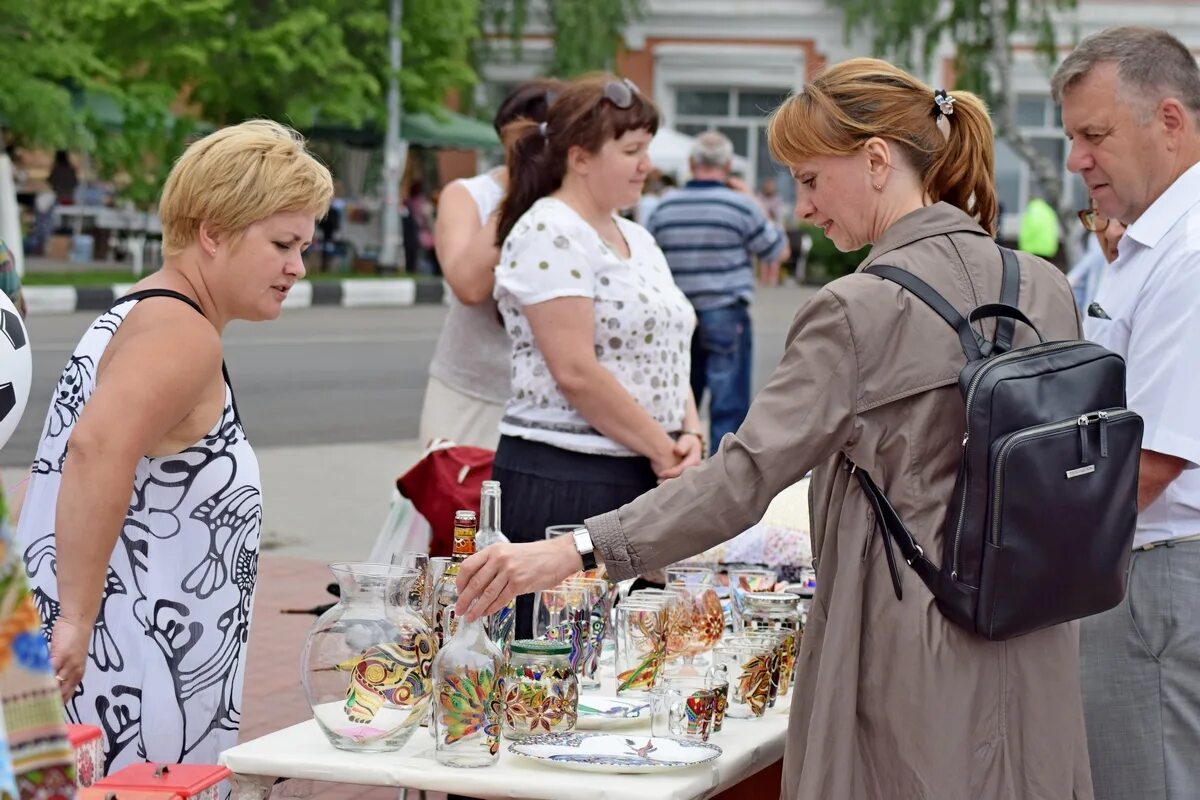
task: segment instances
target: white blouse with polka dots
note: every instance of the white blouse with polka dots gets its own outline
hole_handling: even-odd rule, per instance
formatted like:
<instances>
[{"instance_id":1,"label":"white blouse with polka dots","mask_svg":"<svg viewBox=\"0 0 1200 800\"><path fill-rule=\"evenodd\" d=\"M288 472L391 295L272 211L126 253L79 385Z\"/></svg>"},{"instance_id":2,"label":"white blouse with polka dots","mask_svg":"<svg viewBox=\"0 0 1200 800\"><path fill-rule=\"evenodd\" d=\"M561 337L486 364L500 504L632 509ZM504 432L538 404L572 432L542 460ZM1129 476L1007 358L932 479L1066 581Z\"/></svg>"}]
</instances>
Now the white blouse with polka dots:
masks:
<instances>
[{"instance_id":1,"label":"white blouse with polka dots","mask_svg":"<svg viewBox=\"0 0 1200 800\"><path fill-rule=\"evenodd\" d=\"M650 233L633 222L617 217L617 224L630 248L630 259L623 259L570 205L549 196L536 202L518 221L503 244L501 262L496 268L495 297L512 342L512 389L499 432L581 453L629 456L638 454L598 432L562 395L531 332L524 307L563 297L584 297L594 300L594 346L597 359L669 434L682 428L690 374L690 345L695 323L694 309L675 284L663 254Z\"/></svg>"}]
</instances>

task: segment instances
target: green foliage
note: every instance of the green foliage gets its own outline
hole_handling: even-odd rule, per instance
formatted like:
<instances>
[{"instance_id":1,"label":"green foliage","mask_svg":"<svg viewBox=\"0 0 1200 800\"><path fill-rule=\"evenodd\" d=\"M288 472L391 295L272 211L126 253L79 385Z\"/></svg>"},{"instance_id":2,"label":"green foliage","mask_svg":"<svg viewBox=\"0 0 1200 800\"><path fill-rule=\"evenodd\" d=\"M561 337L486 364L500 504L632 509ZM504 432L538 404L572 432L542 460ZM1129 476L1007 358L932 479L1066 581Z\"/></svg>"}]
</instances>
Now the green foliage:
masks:
<instances>
[{"instance_id":1,"label":"green foliage","mask_svg":"<svg viewBox=\"0 0 1200 800\"><path fill-rule=\"evenodd\" d=\"M613 69L624 30L631 21L640 17L644 11L643 0L545 0L546 17L541 20L551 31L555 48L547 73L562 78L571 78L590 71ZM521 41L527 30L530 19L529 0L482 0L481 21L484 28L507 36L516 58L521 56Z\"/></svg>"},{"instance_id":2,"label":"green foliage","mask_svg":"<svg viewBox=\"0 0 1200 800\"><path fill-rule=\"evenodd\" d=\"M69 147L78 143L82 130L72 104L72 88L83 86L92 80L106 78L111 72L90 46L73 35L66 25L72 14L70 0L0 0L0 51L4 57L4 65L0 72L0 123L18 143L52 147Z\"/></svg>"},{"instance_id":3,"label":"green foliage","mask_svg":"<svg viewBox=\"0 0 1200 800\"><path fill-rule=\"evenodd\" d=\"M856 251L841 252L819 227L803 223L800 228L809 235L812 244L807 256L805 275L806 284L822 284L854 272L870 250L869 246Z\"/></svg>"},{"instance_id":4,"label":"green foliage","mask_svg":"<svg viewBox=\"0 0 1200 800\"><path fill-rule=\"evenodd\" d=\"M303 129L316 123L383 127L386 122L386 89L390 79L389 38L389 0L0 0L0 52L5 53L5 68L0 71L0 120L22 145L88 148L103 177L125 176L122 193L140 206L152 203L168 170L201 120L220 126L258 117L275 119ZM400 80L406 110L437 112L449 92L472 87L477 80L469 59L478 32L479 0L405 0L402 29L403 63ZM105 113L97 113L93 100L102 98Z\"/></svg>"},{"instance_id":5,"label":"green foliage","mask_svg":"<svg viewBox=\"0 0 1200 800\"><path fill-rule=\"evenodd\" d=\"M1077 0L888 0L831 0L830 5L841 9L845 16L847 36L854 31L865 31L870 35L873 51L877 56L890 59L907 68L928 71L944 34L956 45L956 87L977 92L989 99L994 98L993 71L990 61L996 44L992 17L993 3L1002 3L1003 47L1010 48L1013 35L1027 38L1048 66L1056 59L1055 14L1077 7Z\"/></svg>"}]
</instances>

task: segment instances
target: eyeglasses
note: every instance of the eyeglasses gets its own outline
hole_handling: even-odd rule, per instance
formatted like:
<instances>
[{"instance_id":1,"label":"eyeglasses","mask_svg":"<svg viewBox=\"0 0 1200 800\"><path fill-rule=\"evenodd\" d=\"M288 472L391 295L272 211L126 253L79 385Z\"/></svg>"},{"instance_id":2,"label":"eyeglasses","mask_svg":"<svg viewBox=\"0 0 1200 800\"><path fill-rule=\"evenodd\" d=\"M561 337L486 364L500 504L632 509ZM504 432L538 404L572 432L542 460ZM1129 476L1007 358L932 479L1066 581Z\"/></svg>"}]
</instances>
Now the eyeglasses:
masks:
<instances>
[{"instance_id":1,"label":"eyeglasses","mask_svg":"<svg viewBox=\"0 0 1200 800\"><path fill-rule=\"evenodd\" d=\"M1102 214L1094 208L1083 209L1078 211L1078 216L1082 225L1087 231L1097 233L1105 231L1109 225L1110 219Z\"/></svg>"},{"instance_id":2,"label":"eyeglasses","mask_svg":"<svg viewBox=\"0 0 1200 800\"><path fill-rule=\"evenodd\" d=\"M636 85L628 78L610 81L604 87L602 99L612 103L617 109L626 110L632 107L635 97L640 91Z\"/></svg>"}]
</instances>

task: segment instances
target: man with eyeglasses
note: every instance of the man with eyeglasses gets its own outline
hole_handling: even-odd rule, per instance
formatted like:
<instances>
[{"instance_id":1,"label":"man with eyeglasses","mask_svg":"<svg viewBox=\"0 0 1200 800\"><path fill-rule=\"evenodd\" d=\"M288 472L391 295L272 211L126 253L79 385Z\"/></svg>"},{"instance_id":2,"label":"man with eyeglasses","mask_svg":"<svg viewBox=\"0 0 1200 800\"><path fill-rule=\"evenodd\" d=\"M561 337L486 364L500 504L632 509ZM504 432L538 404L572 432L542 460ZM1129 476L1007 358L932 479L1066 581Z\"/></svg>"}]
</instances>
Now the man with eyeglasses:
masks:
<instances>
[{"instance_id":1,"label":"man with eyeglasses","mask_svg":"<svg viewBox=\"0 0 1200 800\"><path fill-rule=\"evenodd\" d=\"M1053 97L1062 104L1063 127L1071 143L1068 167L1085 180L1097 211L1084 216L1084 226L1107 233L1116 221L1127 227L1117 253L1085 315L1084 335L1126 358L1128 406L1143 417L1145 426L1139 476L1138 519L1125 601L1111 611L1085 619L1080 627L1082 686L1096 800L1200 798L1200 468L1200 416L1194 410L1200 392L1200 69L1187 47L1165 31L1123 26L1089 36L1065 59L1052 80Z\"/></svg>"}]
</instances>

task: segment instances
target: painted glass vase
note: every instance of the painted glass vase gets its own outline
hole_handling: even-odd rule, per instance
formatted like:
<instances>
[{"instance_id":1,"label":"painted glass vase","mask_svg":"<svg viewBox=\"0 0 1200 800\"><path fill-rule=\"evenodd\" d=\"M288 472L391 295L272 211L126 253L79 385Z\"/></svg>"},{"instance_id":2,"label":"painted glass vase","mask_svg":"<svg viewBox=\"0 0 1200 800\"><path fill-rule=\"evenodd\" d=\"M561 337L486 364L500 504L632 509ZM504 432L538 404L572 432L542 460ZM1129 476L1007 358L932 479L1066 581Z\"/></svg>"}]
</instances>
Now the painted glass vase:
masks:
<instances>
[{"instance_id":1,"label":"painted glass vase","mask_svg":"<svg viewBox=\"0 0 1200 800\"><path fill-rule=\"evenodd\" d=\"M336 748L360 752L395 751L404 745L427 714L433 694L432 668L437 649L432 631L425 619L408 607L407 598L421 576L417 570L381 564L339 563L330 566L341 590L339 602L319 617L310 631L302 654L302 678L306 695L318 725Z\"/></svg>"}]
</instances>

